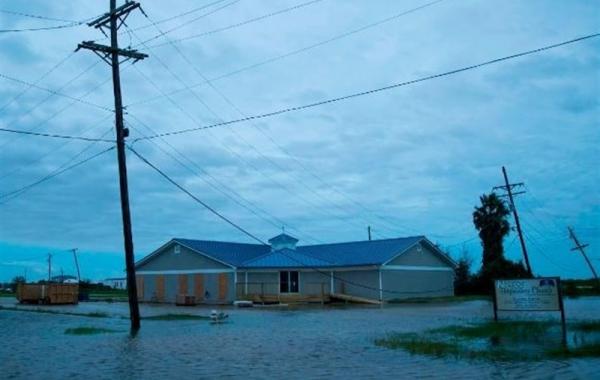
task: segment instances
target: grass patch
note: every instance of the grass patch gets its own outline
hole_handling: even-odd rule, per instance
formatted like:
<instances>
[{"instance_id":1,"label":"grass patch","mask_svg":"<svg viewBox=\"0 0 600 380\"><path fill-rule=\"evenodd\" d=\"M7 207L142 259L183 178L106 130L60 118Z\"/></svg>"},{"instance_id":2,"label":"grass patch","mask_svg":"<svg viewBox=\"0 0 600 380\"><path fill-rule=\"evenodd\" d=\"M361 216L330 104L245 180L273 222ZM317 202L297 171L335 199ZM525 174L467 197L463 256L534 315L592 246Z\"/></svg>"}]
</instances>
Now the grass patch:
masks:
<instances>
[{"instance_id":1,"label":"grass patch","mask_svg":"<svg viewBox=\"0 0 600 380\"><path fill-rule=\"evenodd\" d=\"M406 303L415 304L413 303L422 304L448 303L453 303L473 301L480 300L491 300L491 297L483 295L470 295L466 296L456 296L434 297L421 297L401 299L394 299L387 302L391 303L400 304Z\"/></svg>"},{"instance_id":2,"label":"grass patch","mask_svg":"<svg viewBox=\"0 0 600 380\"><path fill-rule=\"evenodd\" d=\"M159 315L144 317L141 319L148 320L166 321L183 320L209 320L211 317L189 314L163 314Z\"/></svg>"},{"instance_id":3,"label":"grass patch","mask_svg":"<svg viewBox=\"0 0 600 380\"><path fill-rule=\"evenodd\" d=\"M93 335L109 333L113 333L120 332L117 330L94 327L78 327L76 328L69 328L65 330L65 334L70 335Z\"/></svg>"},{"instance_id":4,"label":"grass patch","mask_svg":"<svg viewBox=\"0 0 600 380\"><path fill-rule=\"evenodd\" d=\"M573 323L568 326L576 330L586 332L600 332L600 320L596 320L594 321L585 321L577 322Z\"/></svg>"},{"instance_id":5,"label":"grass patch","mask_svg":"<svg viewBox=\"0 0 600 380\"><path fill-rule=\"evenodd\" d=\"M566 347L562 346L559 333L560 327L557 322L543 321L505 321L501 322L488 322L475 325L459 326L449 326L441 328L428 330L420 334L391 334L384 338L375 340L375 345L392 349L401 349L413 354L441 357L452 357L462 359L469 359L499 361L526 361L553 358L564 359L590 357L600 357L600 341L593 341L594 334L600 330L600 321L582 321L571 324L566 328L584 333L588 337L592 338L592 342L577 344L576 340L573 347Z\"/></svg>"},{"instance_id":6,"label":"grass patch","mask_svg":"<svg viewBox=\"0 0 600 380\"><path fill-rule=\"evenodd\" d=\"M442 341L429 339L428 337L420 337L413 334L393 334L383 339L374 341L377 346L385 347L391 349L402 349L413 355L424 355L438 357L448 357L478 360L511 361L514 360L514 355L509 351L502 349L479 350L467 348L457 340Z\"/></svg>"},{"instance_id":7,"label":"grass patch","mask_svg":"<svg viewBox=\"0 0 600 380\"><path fill-rule=\"evenodd\" d=\"M549 356L555 358L566 359L571 358L600 357L600 343L593 343L591 344L585 344L581 346L573 348L564 348L548 350L546 351Z\"/></svg>"},{"instance_id":8,"label":"grass patch","mask_svg":"<svg viewBox=\"0 0 600 380\"><path fill-rule=\"evenodd\" d=\"M507 321L505 322L491 322L470 326L450 326L438 329L431 330L432 333L440 333L454 336L460 338L472 339L500 337L515 341L516 340L522 340L536 337L545 334L550 328L556 324L552 322L526 321Z\"/></svg>"},{"instance_id":9,"label":"grass patch","mask_svg":"<svg viewBox=\"0 0 600 380\"><path fill-rule=\"evenodd\" d=\"M106 313L102 312L94 312L82 313L59 310L44 309L38 308L34 309L26 308L12 307L0 306L0 310L4 310L21 312L25 312L47 314L65 315L86 317L95 318L107 318L110 316Z\"/></svg>"},{"instance_id":10,"label":"grass patch","mask_svg":"<svg viewBox=\"0 0 600 380\"><path fill-rule=\"evenodd\" d=\"M0 297L11 298L16 298L16 294L14 293L4 292L0 292Z\"/></svg>"}]
</instances>

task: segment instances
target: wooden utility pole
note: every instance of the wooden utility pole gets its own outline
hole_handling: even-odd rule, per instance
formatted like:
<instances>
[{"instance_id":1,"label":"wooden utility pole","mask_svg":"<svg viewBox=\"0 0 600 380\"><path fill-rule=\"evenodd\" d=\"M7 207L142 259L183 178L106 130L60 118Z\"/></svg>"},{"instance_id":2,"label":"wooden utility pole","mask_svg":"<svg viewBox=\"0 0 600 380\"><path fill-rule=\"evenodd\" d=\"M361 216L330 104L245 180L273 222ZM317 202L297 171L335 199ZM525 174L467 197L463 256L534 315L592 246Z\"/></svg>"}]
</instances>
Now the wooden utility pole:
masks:
<instances>
[{"instance_id":1,"label":"wooden utility pole","mask_svg":"<svg viewBox=\"0 0 600 380\"><path fill-rule=\"evenodd\" d=\"M93 51L112 67L113 86L116 122L116 140L118 160L120 191L127 279L127 285L129 302L131 326L132 332L140 329L140 320L135 271L134 251L132 233L128 189L125 147L125 139L129 133L128 129L124 128L123 117L123 112L120 81L119 61L120 57L125 57L125 61L131 59L138 61L148 56L131 49L119 49L118 44L118 30L131 11L140 7L140 3L127 1L124 5L116 7L116 0L110 0L110 12L90 22L87 26L93 26L106 34L103 28L110 28L110 46L101 45L91 41L85 41L79 44L77 49L87 49Z\"/></svg>"},{"instance_id":2,"label":"wooden utility pole","mask_svg":"<svg viewBox=\"0 0 600 380\"><path fill-rule=\"evenodd\" d=\"M78 278L78 282L81 282L80 271L80 270L78 262L77 253L77 248L73 248L72 250L74 258L74 260L77 272Z\"/></svg>"},{"instance_id":3,"label":"wooden utility pole","mask_svg":"<svg viewBox=\"0 0 600 380\"><path fill-rule=\"evenodd\" d=\"M600 281L596 272L591 262L587 256L585 252L584 248L589 246L589 244L580 244L580 243L572 227L568 227L569 235L570 238L574 241L575 245L575 247L571 249L571 251L575 251L576 250L580 251L587 263L595 279L599 282L600 282Z\"/></svg>"},{"instance_id":4,"label":"wooden utility pole","mask_svg":"<svg viewBox=\"0 0 600 380\"><path fill-rule=\"evenodd\" d=\"M502 169L505 185L499 186L494 187L494 190L499 189L507 190L507 194L502 196L508 196L509 200L509 205L513 213L522 251L524 258L528 274L532 277L532 271L529 260L527 250L524 239L516 207L514 203L514 196L525 193L524 191L513 192L513 188L525 186L523 182L510 184L508 178L507 173L505 168L503 165Z\"/></svg>"},{"instance_id":5,"label":"wooden utility pole","mask_svg":"<svg viewBox=\"0 0 600 380\"><path fill-rule=\"evenodd\" d=\"M51 280L51 266L52 254L50 253L49 252L47 257L48 267L48 282L52 281Z\"/></svg>"}]
</instances>

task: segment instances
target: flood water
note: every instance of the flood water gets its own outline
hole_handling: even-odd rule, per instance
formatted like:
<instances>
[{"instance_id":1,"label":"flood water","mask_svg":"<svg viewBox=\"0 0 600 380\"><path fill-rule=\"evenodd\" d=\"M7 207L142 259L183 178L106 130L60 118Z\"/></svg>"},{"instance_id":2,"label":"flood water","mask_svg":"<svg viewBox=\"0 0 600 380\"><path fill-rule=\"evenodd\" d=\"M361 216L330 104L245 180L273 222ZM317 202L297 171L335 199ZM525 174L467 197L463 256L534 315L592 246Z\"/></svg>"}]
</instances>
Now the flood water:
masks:
<instances>
[{"instance_id":1,"label":"flood water","mask_svg":"<svg viewBox=\"0 0 600 380\"><path fill-rule=\"evenodd\" d=\"M483 321L492 318L491 306L486 300L451 304L420 305L412 304L377 307L352 306L344 307L259 308L247 309L222 308L229 316L228 323L215 326L204 320L188 321L142 321L142 329L134 339L128 333L128 320L119 317L127 315L127 305L123 303L85 303L75 306L52 307L51 309L78 312L103 311L115 316L111 318L96 318L0 310L0 378L17 379L130 379L263 378L285 379L340 378L380 379L384 378L507 379L594 379L600 372L600 358L588 359L554 360L535 362L486 362L413 356L401 350L392 350L375 346L373 341L390 332L414 332L449 325ZM599 318L600 314L600 298L566 299L567 320ZM141 305L143 316L176 312L209 315L211 307L180 308L172 306ZM65 335L65 329L84 326L102 327L121 331L116 333L84 336ZM0 299L0 305L14 306L14 299Z\"/></svg>"}]
</instances>

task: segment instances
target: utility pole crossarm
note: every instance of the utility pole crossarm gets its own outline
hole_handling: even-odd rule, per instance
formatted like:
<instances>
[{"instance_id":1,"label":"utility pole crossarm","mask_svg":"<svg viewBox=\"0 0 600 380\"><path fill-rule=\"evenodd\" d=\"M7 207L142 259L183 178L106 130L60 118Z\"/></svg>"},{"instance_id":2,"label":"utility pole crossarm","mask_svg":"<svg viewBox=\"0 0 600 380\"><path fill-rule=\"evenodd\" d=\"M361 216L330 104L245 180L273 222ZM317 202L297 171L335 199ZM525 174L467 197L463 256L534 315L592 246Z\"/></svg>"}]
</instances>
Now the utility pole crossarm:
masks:
<instances>
[{"instance_id":1,"label":"utility pole crossarm","mask_svg":"<svg viewBox=\"0 0 600 380\"><path fill-rule=\"evenodd\" d=\"M109 46L98 44L92 41L85 41L77 45L78 46L76 50L85 49L91 50L95 52L100 52L106 55L102 58L115 54L129 58L133 59L136 61L149 57L147 54L141 53L134 49L124 49L118 48L114 49Z\"/></svg>"},{"instance_id":2,"label":"utility pole crossarm","mask_svg":"<svg viewBox=\"0 0 600 380\"><path fill-rule=\"evenodd\" d=\"M118 7L90 22L87 25L91 27L99 28L106 27L111 21L111 17L119 18L125 15L125 19L131 11L141 6L138 2L126 1L126 3Z\"/></svg>"}]
</instances>

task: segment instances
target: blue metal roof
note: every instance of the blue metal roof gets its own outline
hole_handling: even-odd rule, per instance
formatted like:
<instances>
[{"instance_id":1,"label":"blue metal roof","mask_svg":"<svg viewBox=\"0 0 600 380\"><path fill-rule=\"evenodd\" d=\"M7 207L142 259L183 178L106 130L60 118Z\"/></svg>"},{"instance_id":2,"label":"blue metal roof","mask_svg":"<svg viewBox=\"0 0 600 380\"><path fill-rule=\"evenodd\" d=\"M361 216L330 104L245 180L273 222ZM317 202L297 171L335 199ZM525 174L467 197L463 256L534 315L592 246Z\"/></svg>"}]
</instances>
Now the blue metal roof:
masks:
<instances>
[{"instance_id":1,"label":"blue metal roof","mask_svg":"<svg viewBox=\"0 0 600 380\"><path fill-rule=\"evenodd\" d=\"M184 239L172 239L181 244L224 263L241 268L310 267L336 267L370 265L381 265L407 249L419 241L425 239L424 235L402 238L341 243L300 246L295 249L281 249L273 252L270 246L266 245Z\"/></svg>"},{"instance_id":2,"label":"blue metal roof","mask_svg":"<svg viewBox=\"0 0 600 380\"><path fill-rule=\"evenodd\" d=\"M173 240L193 250L201 252L219 261L236 267L241 266L245 262L265 254L271 251L271 247L267 245L223 242L185 239L175 238Z\"/></svg>"},{"instance_id":3,"label":"blue metal roof","mask_svg":"<svg viewBox=\"0 0 600 380\"><path fill-rule=\"evenodd\" d=\"M243 264L243 268L289 268L296 267L294 268L311 267L328 267L332 266L332 263L309 256L301 253L296 250L286 249L281 249L248 261Z\"/></svg>"}]
</instances>

